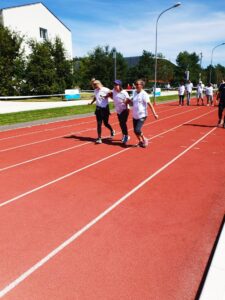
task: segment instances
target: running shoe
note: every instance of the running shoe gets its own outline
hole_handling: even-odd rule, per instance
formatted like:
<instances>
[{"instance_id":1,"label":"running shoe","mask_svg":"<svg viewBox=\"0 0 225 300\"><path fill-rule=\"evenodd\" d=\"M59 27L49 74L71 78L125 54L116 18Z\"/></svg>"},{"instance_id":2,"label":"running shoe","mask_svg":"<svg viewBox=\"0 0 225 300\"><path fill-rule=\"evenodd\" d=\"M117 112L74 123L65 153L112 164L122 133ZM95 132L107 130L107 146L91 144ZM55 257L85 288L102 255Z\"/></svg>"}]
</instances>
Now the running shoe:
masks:
<instances>
[{"instance_id":1,"label":"running shoe","mask_svg":"<svg viewBox=\"0 0 225 300\"><path fill-rule=\"evenodd\" d=\"M97 144L101 144L102 143L102 139L101 138L97 138L95 143Z\"/></svg>"},{"instance_id":2,"label":"running shoe","mask_svg":"<svg viewBox=\"0 0 225 300\"><path fill-rule=\"evenodd\" d=\"M122 142L125 144L130 140L130 136L129 135L125 135Z\"/></svg>"},{"instance_id":3,"label":"running shoe","mask_svg":"<svg viewBox=\"0 0 225 300\"><path fill-rule=\"evenodd\" d=\"M148 140L146 138L143 143L143 146L141 147L146 148L148 145Z\"/></svg>"},{"instance_id":4,"label":"running shoe","mask_svg":"<svg viewBox=\"0 0 225 300\"><path fill-rule=\"evenodd\" d=\"M112 130L111 133L111 137L114 137L116 133L115 134L115 130Z\"/></svg>"}]
</instances>

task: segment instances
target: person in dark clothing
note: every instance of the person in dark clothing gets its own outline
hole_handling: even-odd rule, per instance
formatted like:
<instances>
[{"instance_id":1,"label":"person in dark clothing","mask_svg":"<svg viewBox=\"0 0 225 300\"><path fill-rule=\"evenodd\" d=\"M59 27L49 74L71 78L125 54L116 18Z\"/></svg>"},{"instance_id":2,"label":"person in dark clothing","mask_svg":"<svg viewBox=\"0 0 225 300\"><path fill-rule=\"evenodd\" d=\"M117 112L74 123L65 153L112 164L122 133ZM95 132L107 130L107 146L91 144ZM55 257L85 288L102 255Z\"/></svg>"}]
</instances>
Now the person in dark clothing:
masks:
<instances>
[{"instance_id":1,"label":"person in dark clothing","mask_svg":"<svg viewBox=\"0 0 225 300\"><path fill-rule=\"evenodd\" d=\"M224 127L225 129L225 81L223 80L219 87L217 98L219 99L218 110L218 127Z\"/></svg>"}]
</instances>

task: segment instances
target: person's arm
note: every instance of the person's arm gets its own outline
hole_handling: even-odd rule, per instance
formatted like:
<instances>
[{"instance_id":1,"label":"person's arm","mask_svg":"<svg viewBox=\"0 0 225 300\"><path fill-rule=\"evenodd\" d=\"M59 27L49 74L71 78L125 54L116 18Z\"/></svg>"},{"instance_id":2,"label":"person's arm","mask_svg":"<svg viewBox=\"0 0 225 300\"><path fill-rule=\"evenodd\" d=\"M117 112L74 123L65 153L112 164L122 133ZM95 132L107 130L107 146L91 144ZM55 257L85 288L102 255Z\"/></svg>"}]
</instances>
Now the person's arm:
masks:
<instances>
[{"instance_id":1,"label":"person's arm","mask_svg":"<svg viewBox=\"0 0 225 300\"><path fill-rule=\"evenodd\" d=\"M92 105L96 100L96 97L94 96L92 101L89 103L88 104L88 105Z\"/></svg>"},{"instance_id":2,"label":"person's arm","mask_svg":"<svg viewBox=\"0 0 225 300\"><path fill-rule=\"evenodd\" d=\"M159 118L157 113L156 113L154 108L151 102L149 100L148 105L150 108L156 120L157 119Z\"/></svg>"}]
</instances>

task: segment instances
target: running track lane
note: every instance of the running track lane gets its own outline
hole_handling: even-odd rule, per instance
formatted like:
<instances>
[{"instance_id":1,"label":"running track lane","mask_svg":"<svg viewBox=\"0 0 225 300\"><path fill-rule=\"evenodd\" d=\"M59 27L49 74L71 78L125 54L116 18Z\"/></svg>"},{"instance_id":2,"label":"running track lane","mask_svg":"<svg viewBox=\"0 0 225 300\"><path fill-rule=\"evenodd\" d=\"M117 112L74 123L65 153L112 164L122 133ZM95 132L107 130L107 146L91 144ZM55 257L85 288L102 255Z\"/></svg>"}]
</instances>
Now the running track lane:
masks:
<instances>
[{"instance_id":1,"label":"running track lane","mask_svg":"<svg viewBox=\"0 0 225 300\"><path fill-rule=\"evenodd\" d=\"M60 153L60 155L52 155L52 157L47 156L46 159L34 161L27 165L23 165L7 170L0 171L0 179L3 184L0 188L1 199L10 199L17 196L19 194L26 193L26 191L35 188L59 177L84 167L89 164L93 163L93 161L100 160L104 157L116 154L121 143L117 141L113 141L112 145L101 145L102 149L104 146L104 156L100 150L99 152L99 147L90 143L85 142L77 145L72 151ZM171 119L168 117L163 121L151 123L147 127L147 122L145 129L155 133L153 138L162 132L170 130L168 126L168 120L172 125L171 129L181 126L184 122L191 121L203 117L210 116L212 111L208 112L204 112L200 114L200 110L194 110L187 114L177 114ZM79 145L85 147L85 149L80 148ZM33 147L29 150L32 152ZM116 147L112 147L113 144Z\"/></svg>"},{"instance_id":2,"label":"running track lane","mask_svg":"<svg viewBox=\"0 0 225 300\"><path fill-rule=\"evenodd\" d=\"M153 148L152 151L154 154L154 147L151 148ZM190 127L185 127L189 130ZM136 150L143 150L141 149L134 149ZM98 298L92 298L95 299L100 299ZM139 151L139 155L141 152ZM93 299L91 298L89 297L89 299ZM138 153L137 151L136 155ZM58 298L61 299L63 298ZM86 298L81 298L84 299ZM154 146L153 144L152 146ZM42 299L44 299L43 297ZM200 125L200 124L199 123L199 125ZM204 129L205 129L205 128L204 127ZM139 156L139 158L140 158L140 157ZM125 163L126 163L126 162L125 161ZM41 299L41 298L40 297L40 299ZM46 297L46 299L47 299L47 298ZM74 299L75 299L75 298L74 297ZM78 297L78 299L79 299L79 298ZM87 297L87 299L88 299L88 298ZM112 297L112 299L113 299L113 298ZM142 299L143 299L143 298L142 297Z\"/></svg>"}]
</instances>

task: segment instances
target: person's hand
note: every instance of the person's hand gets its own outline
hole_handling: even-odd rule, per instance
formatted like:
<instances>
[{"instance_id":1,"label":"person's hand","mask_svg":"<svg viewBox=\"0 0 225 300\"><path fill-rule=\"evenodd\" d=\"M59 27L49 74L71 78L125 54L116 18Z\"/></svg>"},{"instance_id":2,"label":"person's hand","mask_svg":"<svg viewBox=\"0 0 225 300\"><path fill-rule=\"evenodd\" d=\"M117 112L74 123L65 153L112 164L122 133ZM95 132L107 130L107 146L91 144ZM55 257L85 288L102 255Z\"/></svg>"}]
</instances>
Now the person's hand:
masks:
<instances>
[{"instance_id":1,"label":"person's hand","mask_svg":"<svg viewBox=\"0 0 225 300\"><path fill-rule=\"evenodd\" d=\"M154 115L155 119L158 119L159 118L158 114L155 113Z\"/></svg>"}]
</instances>

